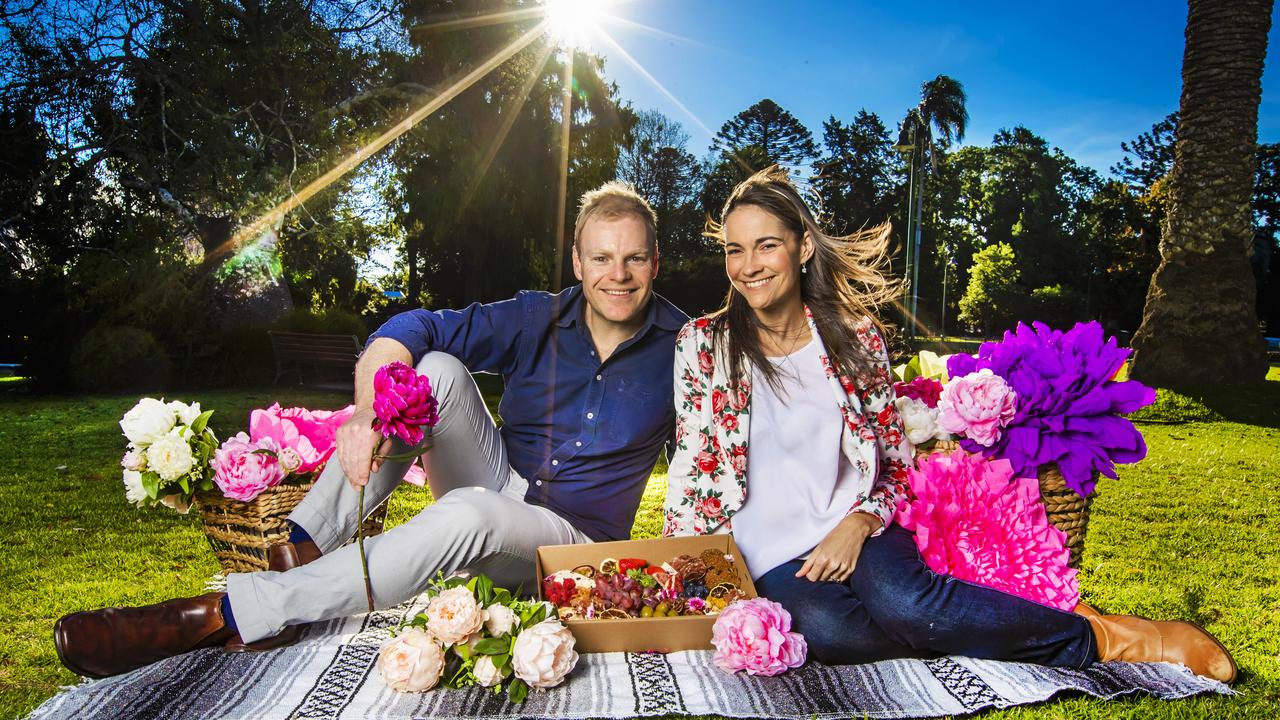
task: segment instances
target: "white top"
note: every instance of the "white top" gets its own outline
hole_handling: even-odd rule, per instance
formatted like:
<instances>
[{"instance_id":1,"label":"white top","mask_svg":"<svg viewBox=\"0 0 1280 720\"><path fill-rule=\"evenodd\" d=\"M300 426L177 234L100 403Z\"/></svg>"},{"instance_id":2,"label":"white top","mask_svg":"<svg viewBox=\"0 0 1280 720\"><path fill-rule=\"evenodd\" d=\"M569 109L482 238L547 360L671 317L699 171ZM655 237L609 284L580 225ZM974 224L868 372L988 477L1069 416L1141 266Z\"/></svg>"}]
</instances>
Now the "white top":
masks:
<instances>
[{"instance_id":1,"label":"white top","mask_svg":"<svg viewBox=\"0 0 1280 720\"><path fill-rule=\"evenodd\" d=\"M787 357L767 358L779 370L780 389L776 392L758 369L753 369L746 502L732 520L732 532L754 579L785 562L806 556L848 513L857 500L859 472L841 452L841 438L846 429L821 362L818 343L812 341Z\"/></svg>"}]
</instances>

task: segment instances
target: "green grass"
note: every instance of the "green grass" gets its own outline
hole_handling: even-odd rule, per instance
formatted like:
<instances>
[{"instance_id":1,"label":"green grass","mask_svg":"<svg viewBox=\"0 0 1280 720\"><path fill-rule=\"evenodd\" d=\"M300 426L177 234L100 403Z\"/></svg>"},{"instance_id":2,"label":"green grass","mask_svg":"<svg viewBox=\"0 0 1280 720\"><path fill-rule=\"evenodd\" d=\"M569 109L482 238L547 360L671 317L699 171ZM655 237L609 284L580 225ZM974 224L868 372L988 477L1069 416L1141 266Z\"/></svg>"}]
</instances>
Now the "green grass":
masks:
<instances>
[{"instance_id":1,"label":"green grass","mask_svg":"<svg viewBox=\"0 0 1280 720\"><path fill-rule=\"evenodd\" d=\"M1141 426L1151 450L1147 461L1122 469L1119 481L1103 480L1095 503L1080 577L1085 599L1108 611L1197 620L1217 635L1234 651L1243 672L1236 697L1202 697L1168 703L1141 697L1107 701L1070 697L1031 707L982 714L983 718L1273 718L1280 701L1280 515L1274 507L1280 494L1280 368L1274 368L1266 384L1177 393L1162 392L1155 406L1141 415ZM0 525L7 548L0 556L0 718L19 718L77 678L58 664L51 640L52 623L64 613L108 605L146 603L199 592L217 567L195 518L164 511L136 511L125 503L117 464L124 442L115 423L136 397L49 398L0 392ZM341 396L300 392L222 391L183 396L216 411L213 424L220 438L246 427L248 409L278 402L328 409L345 403ZM665 476L654 474L633 531L636 536L658 535ZM430 501L426 491L406 485L393 496L389 523L400 523Z\"/></svg>"}]
</instances>

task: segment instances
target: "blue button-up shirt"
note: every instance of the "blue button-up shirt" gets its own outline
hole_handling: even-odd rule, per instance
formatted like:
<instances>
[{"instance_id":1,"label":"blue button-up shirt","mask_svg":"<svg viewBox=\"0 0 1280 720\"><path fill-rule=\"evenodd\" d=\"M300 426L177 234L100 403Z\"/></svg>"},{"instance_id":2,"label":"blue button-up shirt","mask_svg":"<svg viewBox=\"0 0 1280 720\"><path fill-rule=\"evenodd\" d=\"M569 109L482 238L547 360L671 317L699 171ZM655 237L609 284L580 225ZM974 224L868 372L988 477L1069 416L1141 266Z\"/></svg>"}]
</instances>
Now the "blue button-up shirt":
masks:
<instances>
[{"instance_id":1,"label":"blue button-up shirt","mask_svg":"<svg viewBox=\"0 0 1280 720\"><path fill-rule=\"evenodd\" d=\"M585 302L579 285L557 294L523 290L514 299L488 304L475 303L463 310L411 311L394 316L369 338L386 337L402 343L412 353L415 364L429 351L443 351L460 359L472 372L501 373L506 385L499 409L503 422L501 430L511 466L530 482L525 502L548 507L595 541L627 539L646 484L663 445L672 435L674 424L673 387L674 341L688 316L656 294L648 306L645 322L633 337L619 345L602 364L582 315Z\"/></svg>"}]
</instances>

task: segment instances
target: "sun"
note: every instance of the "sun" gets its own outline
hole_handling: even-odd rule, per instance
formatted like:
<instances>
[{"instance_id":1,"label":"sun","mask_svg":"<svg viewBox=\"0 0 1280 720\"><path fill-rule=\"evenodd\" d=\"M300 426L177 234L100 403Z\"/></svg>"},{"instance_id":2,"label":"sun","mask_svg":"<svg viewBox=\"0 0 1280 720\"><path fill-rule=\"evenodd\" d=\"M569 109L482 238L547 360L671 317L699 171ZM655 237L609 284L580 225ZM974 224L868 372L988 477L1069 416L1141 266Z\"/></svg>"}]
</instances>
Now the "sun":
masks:
<instances>
[{"instance_id":1,"label":"sun","mask_svg":"<svg viewBox=\"0 0 1280 720\"><path fill-rule=\"evenodd\" d=\"M548 24L548 33L557 45L567 48L580 48L589 46L591 37L597 28L597 24L603 15L604 6L608 4L605 0L546 0L544 7Z\"/></svg>"}]
</instances>

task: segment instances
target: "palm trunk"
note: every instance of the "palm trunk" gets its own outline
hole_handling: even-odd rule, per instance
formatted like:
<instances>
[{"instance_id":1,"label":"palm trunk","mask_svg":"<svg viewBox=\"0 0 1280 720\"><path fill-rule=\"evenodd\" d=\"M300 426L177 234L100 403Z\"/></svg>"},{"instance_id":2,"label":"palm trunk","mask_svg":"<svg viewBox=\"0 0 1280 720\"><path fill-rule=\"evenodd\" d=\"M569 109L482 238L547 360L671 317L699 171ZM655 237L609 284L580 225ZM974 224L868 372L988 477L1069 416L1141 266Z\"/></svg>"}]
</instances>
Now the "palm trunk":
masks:
<instances>
[{"instance_id":1,"label":"palm trunk","mask_svg":"<svg viewBox=\"0 0 1280 720\"><path fill-rule=\"evenodd\" d=\"M1257 114L1261 92L1260 83L1271 20L1272 0L1190 0L1184 57L1180 123L1169 187L1169 207L1160 248L1161 261L1149 287L1142 325L1134 337L1133 377L1155 386L1180 387L1202 383L1263 380L1269 367L1255 312L1255 288L1247 261L1253 238L1250 202L1256 165Z\"/></svg>"}]
</instances>

